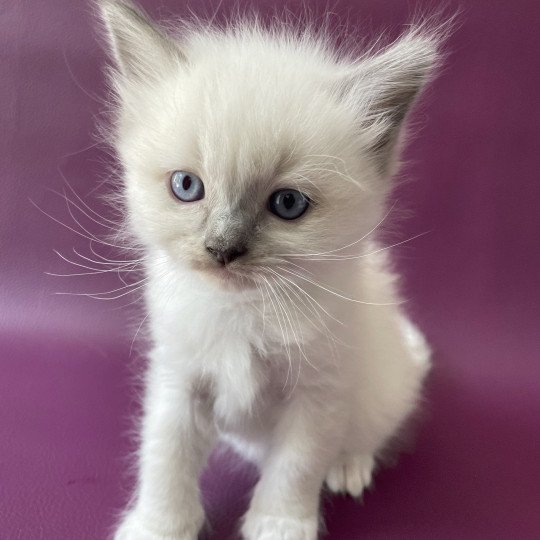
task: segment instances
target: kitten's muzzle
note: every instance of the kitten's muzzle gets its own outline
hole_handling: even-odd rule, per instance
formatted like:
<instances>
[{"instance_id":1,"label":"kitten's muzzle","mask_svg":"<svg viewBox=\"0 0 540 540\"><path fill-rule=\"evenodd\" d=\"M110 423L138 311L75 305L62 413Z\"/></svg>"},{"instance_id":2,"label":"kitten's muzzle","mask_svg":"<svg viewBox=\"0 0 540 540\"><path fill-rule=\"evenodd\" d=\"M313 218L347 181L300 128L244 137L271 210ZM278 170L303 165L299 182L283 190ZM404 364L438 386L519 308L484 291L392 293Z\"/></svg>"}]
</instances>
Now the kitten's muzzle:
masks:
<instances>
[{"instance_id":1,"label":"kitten's muzzle","mask_svg":"<svg viewBox=\"0 0 540 540\"><path fill-rule=\"evenodd\" d=\"M247 253L247 247L243 245L224 248L220 248L206 245L207 250L216 260L218 262L224 266L228 264L246 253Z\"/></svg>"}]
</instances>

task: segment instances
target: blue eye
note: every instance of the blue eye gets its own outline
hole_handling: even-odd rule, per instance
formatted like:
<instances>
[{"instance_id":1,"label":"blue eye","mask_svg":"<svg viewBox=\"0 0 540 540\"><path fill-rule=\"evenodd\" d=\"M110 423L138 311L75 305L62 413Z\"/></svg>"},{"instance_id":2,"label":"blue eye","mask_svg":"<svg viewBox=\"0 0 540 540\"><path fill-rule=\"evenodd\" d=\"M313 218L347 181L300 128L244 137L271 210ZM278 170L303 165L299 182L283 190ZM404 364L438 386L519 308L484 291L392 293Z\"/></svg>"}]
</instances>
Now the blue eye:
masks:
<instances>
[{"instance_id":1,"label":"blue eye","mask_svg":"<svg viewBox=\"0 0 540 540\"><path fill-rule=\"evenodd\" d=\"M269 210L277 216L286 220L293 220L298 218L306 212L310 202L308 197L299 191L292 189L283 189L275 192L270 196L268 203Z\"/></svg>"},{"instance_id":2,"label":"blue eye","mask_svg":"<svg viewBox=\"0 0 540 540\"><path fill-rule=\"evenodd\" d=\"M192 202L200 200L204 198L205 191L204 190L204 185L199 177L191 173L184 171L176 171L172 173L170 180L171 188L174 195L179 199L185 202Z\"/></svg>"}]
</instances>

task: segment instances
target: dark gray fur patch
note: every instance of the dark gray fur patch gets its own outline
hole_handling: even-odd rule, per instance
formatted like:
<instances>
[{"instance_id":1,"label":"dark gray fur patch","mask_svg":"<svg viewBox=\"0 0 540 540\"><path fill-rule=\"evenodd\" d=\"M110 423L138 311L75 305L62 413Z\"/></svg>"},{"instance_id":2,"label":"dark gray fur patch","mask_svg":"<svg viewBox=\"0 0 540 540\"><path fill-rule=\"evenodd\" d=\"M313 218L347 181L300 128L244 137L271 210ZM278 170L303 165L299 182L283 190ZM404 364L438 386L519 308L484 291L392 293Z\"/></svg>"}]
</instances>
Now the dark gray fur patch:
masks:
<instances>
[{"instance_id":1,"label":"dark gray fur patch","mask_svg":"<svg viewBox=\"0 0 540 540\"><path fill-rule=\"evenodd\" d=\"M251 185L239 195L235 194L231 197L229 210L216 215L214 218L210 217L208 221L209 225L205 239L205 244L219 250L225 250L233 248L247 248L252 241L256 233L265 205L257 195L257 185Z\"/></svg>"}]
</instances>

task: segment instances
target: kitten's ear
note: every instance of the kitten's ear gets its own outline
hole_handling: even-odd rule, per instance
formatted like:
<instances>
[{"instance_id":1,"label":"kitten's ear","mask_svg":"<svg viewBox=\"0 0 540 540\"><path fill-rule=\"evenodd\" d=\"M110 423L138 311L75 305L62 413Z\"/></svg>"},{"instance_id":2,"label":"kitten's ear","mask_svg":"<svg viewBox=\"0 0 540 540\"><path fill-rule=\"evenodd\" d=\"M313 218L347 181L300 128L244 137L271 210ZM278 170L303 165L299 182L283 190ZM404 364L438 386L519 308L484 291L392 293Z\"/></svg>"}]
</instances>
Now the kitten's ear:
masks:
<instances>
[{"instance_id":1,"label":"kitten's ear","mask_svg":"<svg viewBox=\"0 0 540 540\"><path fill-rule=\"evenodd\" d=\"M159 28L137 7L128 0L97 0L102 20L105 26L114 59L121 74L130 79L151 80L157 77L164 65L181 62L185 62L185 58L176 43Z\"/></svg>"},{"instance_id":2,"label":"kitten's ear","mask_svg":"<svg viewBox=\"0 0 540 540\"><path fill-rule=\"evenodd\" d=\"M418 30L404 35L394 43L379 53L365 57L347 75L342 87L347 99L355 109L369 147L380 167L385 170L390 159L403 121L412 104L432 74L439 61L438 48L440 41L437 33L428 34Z\"/></svg>"}]
</instances>

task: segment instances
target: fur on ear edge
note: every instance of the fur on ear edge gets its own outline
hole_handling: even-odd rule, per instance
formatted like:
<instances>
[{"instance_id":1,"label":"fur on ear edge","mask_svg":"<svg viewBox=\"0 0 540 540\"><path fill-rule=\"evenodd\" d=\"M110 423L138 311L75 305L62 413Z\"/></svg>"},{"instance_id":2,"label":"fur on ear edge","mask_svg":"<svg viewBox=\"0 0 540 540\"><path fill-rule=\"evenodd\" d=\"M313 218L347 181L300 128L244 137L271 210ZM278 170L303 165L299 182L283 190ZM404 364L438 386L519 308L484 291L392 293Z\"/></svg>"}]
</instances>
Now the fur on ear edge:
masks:
<instances>
[{"instance_id":1,"label":"fur on ear edge","mask_svg":"<svg viewBox=\"0 0 540 540\"><path fill-rule=\"evenodd\" d=\"M109 42L111 51L119 71L124 77L146 80L154 78L158 74L159 66L166 62L185 62L185 57L176 42L155 24L151 20L143 11L129 0L97 0L97 5L100 17L104 25Z\"/></svg>"},{"instance_id":2,"label":"fur on ear edge","mask_svg":"<svg viewBox=\"0 0 540 540\"><path fill-rule=\"evenodd\" d=\"M370 149L378 162L384 168L390 159L404 121L415 101L440 65L442 60L441 45L447 38L453 28L456 16L437 24L432 17L417 24L412 24L409 30L388 46L378 51L371 50L357 60L340 79L340 92L349 105L356 113Z\"/></svg>"}]
</instances>

